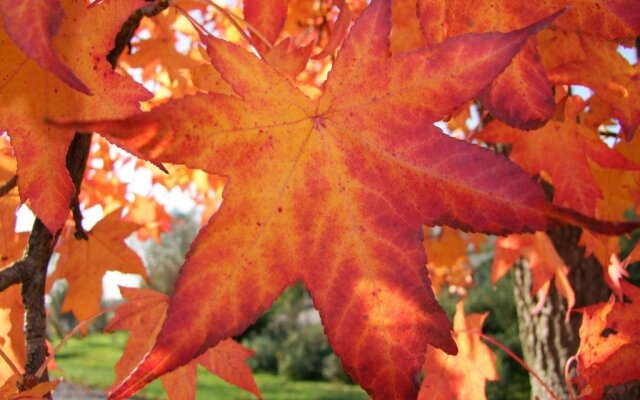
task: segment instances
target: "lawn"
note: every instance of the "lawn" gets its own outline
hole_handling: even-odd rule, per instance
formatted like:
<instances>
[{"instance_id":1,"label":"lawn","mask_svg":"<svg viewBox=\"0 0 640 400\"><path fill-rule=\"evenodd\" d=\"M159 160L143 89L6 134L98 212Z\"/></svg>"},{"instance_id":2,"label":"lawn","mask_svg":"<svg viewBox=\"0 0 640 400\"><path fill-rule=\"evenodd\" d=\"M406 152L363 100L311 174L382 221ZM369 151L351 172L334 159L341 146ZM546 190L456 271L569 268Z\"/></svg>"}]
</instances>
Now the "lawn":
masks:
<instances>
[{"instance_id":1,"label":"lawn","mask_svg":"<svg viewBox=\"0 0 640 400\"><path fill-rule=\"evenodd\" d=\"M56 357L57 371L52 371L53 376L63 376L65 380L78 383L95 388L103 389L110 386L114 378L113 369L123 349L127 334L118 333L116 334L93 334L83 338L77 337L68 341ZM338 383L299 381L292 381L280 376L276 376L268 374L256 374L255 378L265 400L295 400L304 399L327 400L346 400L367 399L366 394L357 386ZM201 368L198 374L198 382L197 399L227 400L234 399L254 399L255 397L225 382ZM159 382L154 382L141 392L141 396L146 398L157 399L165 398L165 394Z\"/></svg>"}]
</instances>

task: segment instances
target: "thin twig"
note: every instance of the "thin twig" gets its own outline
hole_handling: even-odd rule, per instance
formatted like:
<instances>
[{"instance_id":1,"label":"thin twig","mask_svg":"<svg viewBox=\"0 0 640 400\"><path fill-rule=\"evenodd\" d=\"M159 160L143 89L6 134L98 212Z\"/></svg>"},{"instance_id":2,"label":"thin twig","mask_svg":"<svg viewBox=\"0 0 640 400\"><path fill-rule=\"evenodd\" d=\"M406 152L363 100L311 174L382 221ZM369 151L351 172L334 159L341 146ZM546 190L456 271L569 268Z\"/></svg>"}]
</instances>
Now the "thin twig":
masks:
<instances>
[{"instance_id":1,"label":"thin twig","mask_svg":"<svg viewBox=\"0 0 640 400\"><path fill-rule=\"evenodd\" d=\"M11 286L22 282L28 277L26 262L23 260L18 260L8 267L4 269L0 270L0 292L4 291Z\"/></svg>"},{"instance_id":2,"label":"thin twig","mask_svg":"<svg viewBox=\"0 0 640 400\"><path fill-rule=\"evenodd\" d=\"M558 400L558 398L545 382L541 378L536 372L532 369L519 357L503 344L487 335L486 335L479 331L475 330L468 330L468 332L476 334L483 339L491 343L507 354L510 357L519 364L533 376L541 385L550 396L554 400Z\"/></svg>"},{"instance_id":3,"label":"thin twig","mask_svg":"<svg viewBox=\"0 0 640 400\"><path fill-rule=\"evenodd\" d=\"M17 183L17 175L15 175L3 185L0 188L0 196L3 196L9 193L12 189L16 187Z\"/></svg>"},{"instance_id":4,"label":"thin twig","mask_svg":"<svg viewBox=\"0 0 640 400\"><path fill-rule=\"evenodd\" d=\"M572 382L571 384L570 371L571 366L575 361L577 364L577 359L576 355L570 357L567 361L565 365L564 372L565 383L569 396L570 400L575 400L576 398L575 392Z\"/></svg>"},{"instance_id":5,"label":"thin twig","mask_svg":"<svg viewBox=\"0 0 640 400\"><path fill-rule=\"evenodd\" d=\"M74 237L78 240L88 240L88 236L82 225L83 218L79 200L79 196L89 154L92 137L90 133L85 133L77 132L69 148L74 148L78 147L86 151L77 152L73 157L67 157L66 164L68 170L76 172L72 176L72 180L74 184L75 192L71 200L70 205L75 225L75 230Z\"/></svg>"},{"instance_id":6,"label":"thin twig","mask_svg":"<svg viewBox=\"0 0 640 400\"><path fill-rule=\"evenodd\" d=\"M245 19L234 13L230 10L219 5L211 0L205 0L205 3L212 5L216 9L228 19L233 23L234 21L241 22L246 26L249 31L253 34L264 44L270 49L274 47L269 41L260 31ZM254 43L247 37L246 38L253 47L257 49ZM240 28L235 24L234 24L235 28L240 30Z\"/></svg>"},{"instance_id":7,"label":"thin twig","mask_svg":"<svg viewBox=\"0 0 640 400\"><path fill-rule=\"evenodd\" d=\"M12 361L1 348L0 350L0 356L10 368L14 374L18 376L22 376L22 373Z\"/></svg>"},{"instance_id":8,"label":"thin twig","mask_svg":"<svg viewBox=\"0 0 640 400\"><path fill-rule=\"evenodd\" d=\"M54 357L68 340L81 330L81 328L97 318L108 313L117 309L124 305L134 303L139 301L148 300L147 298L137 298L139 299L134 299L123 302L104 309L95 314L88 318L80 322L68 333L64 337L61 341L53 350L35 374L36 377L40 378L46 369L47 365L52 361Z\"/></svg>"},{"instance_id":9,"label":"thin twig","mask_svg":"<svg viewBox=\"0 0 640 400\"><path fill-rule=\"evenodd\" d=\"M169 0L161 0L156 3L151 4L140 9L134 12L122 26L120 32L117 34L114 47L107 56L107 59L114 70L116 68L118 59L123 52L125 48L130 48L130 42L134 35L143 17L153 17L168 8L169 4Z\"/></svg>"}]
</instances>

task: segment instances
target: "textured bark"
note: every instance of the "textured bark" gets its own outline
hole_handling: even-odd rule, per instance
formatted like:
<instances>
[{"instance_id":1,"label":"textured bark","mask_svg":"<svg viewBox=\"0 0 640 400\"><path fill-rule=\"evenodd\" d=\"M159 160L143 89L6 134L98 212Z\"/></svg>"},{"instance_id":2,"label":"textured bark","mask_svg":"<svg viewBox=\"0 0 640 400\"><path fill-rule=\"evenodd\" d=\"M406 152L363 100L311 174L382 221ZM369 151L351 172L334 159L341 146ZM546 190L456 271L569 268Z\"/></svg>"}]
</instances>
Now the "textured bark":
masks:
<instances>
[{"instance_id":1,"label":"textured bark","mask_svg":"<svg viewBox=\"0 0 640 400\"><path fill-rule=\"evenodd\" d=\"M560 399L568 398L564 377L564 367L569 357L576 353L579 343L578 331L581 317L578 313L571 313L569 321L565 319L567 308L566 300L552 286L547 299L539 314L532 315L537 300L530 295L531 281L530 271L524 265L517 265L513 271L514 293L518 316L520 336L525 361L545 382ZM576 308L608 300L611 291L603 280L603 268L593 256L584 257L584 248L578 246L581 230L574 227L562 227L548 232L557 251L569 268L569 279L576 294ZM545 400L551 398L538 381L531 378L531 398Z\"/></svg>"}]
</instances>

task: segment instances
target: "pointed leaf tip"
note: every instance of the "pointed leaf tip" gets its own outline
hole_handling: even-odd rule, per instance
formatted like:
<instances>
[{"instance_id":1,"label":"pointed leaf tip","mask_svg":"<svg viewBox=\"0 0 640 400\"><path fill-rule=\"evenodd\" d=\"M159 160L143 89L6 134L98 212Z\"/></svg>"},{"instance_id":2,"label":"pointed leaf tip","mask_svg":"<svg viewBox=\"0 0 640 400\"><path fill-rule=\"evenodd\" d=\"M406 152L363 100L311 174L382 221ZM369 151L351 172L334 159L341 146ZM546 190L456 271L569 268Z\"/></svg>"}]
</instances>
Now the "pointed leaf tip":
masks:
<instances>
[{"instance_id":1,"label":"pointed leaf tip","mask_svg":"<svg viewBox=\"0 0 640 400\"><path fill-rule=\"evenodd\" d=\"M552 14L528 26L519 30L528 33L526 34L532 35L546 28L547 27L558 18L566 13L570 10L571 6L565 6Z\"/></svg>"}]
</instances>

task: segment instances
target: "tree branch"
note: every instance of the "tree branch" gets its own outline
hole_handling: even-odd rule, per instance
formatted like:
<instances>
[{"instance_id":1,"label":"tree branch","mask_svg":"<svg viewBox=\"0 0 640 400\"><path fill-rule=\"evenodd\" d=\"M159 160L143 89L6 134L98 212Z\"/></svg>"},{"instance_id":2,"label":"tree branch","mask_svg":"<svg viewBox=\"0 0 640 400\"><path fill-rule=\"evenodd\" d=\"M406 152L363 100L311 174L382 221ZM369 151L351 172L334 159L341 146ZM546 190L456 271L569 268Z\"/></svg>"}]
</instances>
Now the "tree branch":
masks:
<instances>
[{"instance_id":1,"label":"tree branch","mask_svg":"<svg viewBox=\"0 0 640 400\"><path fill-rule=\"evenodd\" d=\"M120 31L116 37L115 46L107 56L107 60L111 63L112 68L115 69L117 65L117 61L125 48L130 48L130 42L136 31L143 17L153 17L168 8L169 4L169 0L159 0L159 1L144 7L134 12L126 22L122 26Z\"/></svg>"},{"instance_id":2,"label":"tree branch","mask_svg":"<svg viewBox=\"0 0 640 400\"><path fill-rule=\"evenodd\" d=\"M26 269L25 261L20 260L15 262L10 266L4 269L0 270L0 292L4 291L9 287L13 285L18 284L22 282L26 279Z\"/></svg>"},{"instance_id":3,"label":"tree branch","mask_svg":"<svg viewBox=\"0 0 640 400\"><path fill-rule=\"evenodd\" d=\"M67 155L66 164L67 168L70 173L75 188L75 192L70 204L75 225L75 230L74 237L78 240L88 240L88 236L82 225L83 218L78 197L79 196L83 177L86 169L86 165L89 155L91 140L91 133L87 133L77 132L70 146L70 149ZM81 149L78 151L71 151L76 148Z\"/></svg>"},{"instance_id":4,"label":"tree branch","mask_svg":"<svg viewBox=\"0 0 640 400\"><path fill-rule=\"evenodd\" d=\"M16 187L17 183L17 175L14 175L13 177L2 186L0 188L0 197L5 195L9 193L12 189Z\"/></svg>"}]
</instances>

